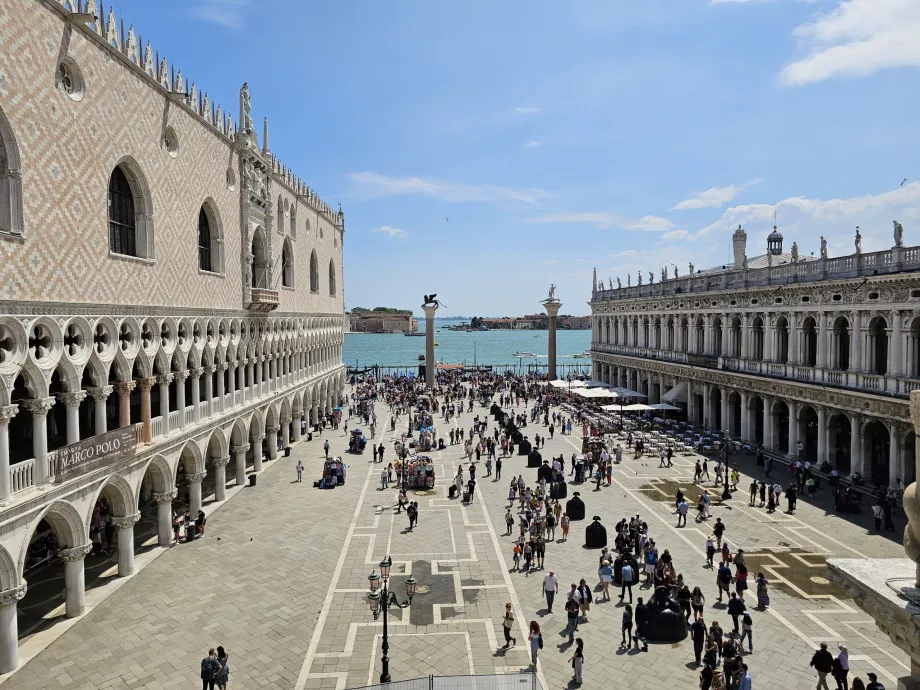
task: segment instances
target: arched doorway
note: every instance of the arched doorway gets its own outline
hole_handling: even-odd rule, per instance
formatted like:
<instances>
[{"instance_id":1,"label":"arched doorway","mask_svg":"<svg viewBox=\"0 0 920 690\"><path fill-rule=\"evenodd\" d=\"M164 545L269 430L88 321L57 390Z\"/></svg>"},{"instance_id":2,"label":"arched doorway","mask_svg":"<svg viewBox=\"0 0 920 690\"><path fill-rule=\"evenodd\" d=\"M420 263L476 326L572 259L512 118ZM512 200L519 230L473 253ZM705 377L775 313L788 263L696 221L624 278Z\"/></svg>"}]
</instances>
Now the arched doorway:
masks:
<instances>
[{"instance_id":1,"label":"arched doorway","mask_svg":"<svg viewBox=\"0 0 920 690\"><path fill-rule=\"evenodd\" d=\"M751 341L749 351L749 359L756 361L762 361L764 354L764 327L762 317L758 316L753 319L750 331Z\"/></svg>"},{"instance_id":2,"label":"arched doorway","mask_svg":"<svg viewBox=\"0 0 920 690\"><path fill-rule=\"evenodd\" d=\"M850 351L850 326L846 317L840 316L835 319L832 334L831 361L830 363L832 368L842 371L848 371L850 367L849 357Z\"/></svg>"},{"instance_id":3,"label":"arched doorway","mask_svg":"<svg viewBox=\"0 0 920 690\"><path fill-rule=\"evenodd\" d=\"M864 431L864 441L865 465L867 477L874 484L887 487L889 479L890 435L888 427L882 422L878 420L872 420L866 424Z\"/></svg>"},{"instance_id":4,"label":"arched doorway","mask_svg":"<svg viewBox=\"0 0 920 690\"><path fill-rule=\"evenodd\" d=\"M874 373L882 375L887 374L888 342L887 323L883 317L879 316L872 319L869 325L868 344L868 348L869 369Z\"/></svg>"},{"instance_id":5,"label":"arched doorway","mask_svg":"<svg viewBox=\"0 0 920 690\"><path fill-rule=\"evenodd\" d=\"M812 317L807 317L804 321L802 328L803 336L803 363L808 366L816 366L817 358L817 331L815 319Z\"/></svg>"},{"instance_id":6,"label":"arched doorway","mask_svg":"<svg viewBox=\"0 0 920 690\"><path fill-rule=\"evenodd\" d=\"M774 355L774 360L779 363L787 363L789 358L789 330L788 321L785 316L780 316L777 320L774 329L774 334L776 349Z\"/></svg>"}]
</instances>

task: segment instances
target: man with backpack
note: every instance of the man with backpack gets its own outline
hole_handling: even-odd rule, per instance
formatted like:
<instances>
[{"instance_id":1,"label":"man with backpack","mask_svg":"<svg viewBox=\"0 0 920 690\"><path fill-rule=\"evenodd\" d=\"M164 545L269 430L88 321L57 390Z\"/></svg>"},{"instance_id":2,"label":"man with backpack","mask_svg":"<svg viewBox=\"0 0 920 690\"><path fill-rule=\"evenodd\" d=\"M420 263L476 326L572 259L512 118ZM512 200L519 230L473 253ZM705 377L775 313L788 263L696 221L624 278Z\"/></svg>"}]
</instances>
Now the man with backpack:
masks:
<instances>
[{"instance_id":1,"label":"man with backpack","mask_svg":"<svg viewBox=\"0 0 920 690\"><path fill-rule=\"evenodd\" d=\"M214 648L210 648L207 656L201 660L201 670L200 675L202 682L202 690L214 690L215 683L220 670L220 666Z\"/></svg>"}]
</instances>

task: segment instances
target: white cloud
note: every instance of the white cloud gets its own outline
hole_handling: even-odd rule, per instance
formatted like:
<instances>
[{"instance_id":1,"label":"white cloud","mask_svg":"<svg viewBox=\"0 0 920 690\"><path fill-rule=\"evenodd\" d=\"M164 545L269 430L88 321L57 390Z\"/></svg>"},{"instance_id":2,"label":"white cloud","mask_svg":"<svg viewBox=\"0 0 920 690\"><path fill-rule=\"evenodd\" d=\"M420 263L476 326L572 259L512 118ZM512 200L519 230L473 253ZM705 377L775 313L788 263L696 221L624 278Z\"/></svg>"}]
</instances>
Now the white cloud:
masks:
<instances>
[{"instance_id":1,"label":"white cloud","mask_svg":"<svg viewBox=\"0 0 920 690\"><path fill-rule=\"evenodd\" d=\"M661 232L669 230L675 227L673 223L666 218L655 216L645 216L638 220L624 224L623 227L629 230L634 230L656 232Z\"/></svg>"},{"instance_id":2,"label":"white cloud","mask_svg":"<svg viewBox=\"0 0 920 690\"><path fill-rule=\"evenodd\" d=\"M547 224L580 223L591 224L600 229L608 229L618 224L619 220L617 216L608 212L560 212L528 219L526 222L536 224Z\"/></svg>"},{"instance_id":3,"label":"white cloud","mask_svg":"<svg viewBox=\"0 0 920 690\"><path fill-rule=\"evenodd\" d=\"M210 22L226 28L234 29L239 28L243 25L244 13L249 0L198 0L197 4L190 9L191 16L197 19Z\"/></svg>"},{"instance_id":4,"label":"white cloud","mask_svg":"<svg viewBox=\"0 0 920 690\"><path fill-rule=\"evenodd\" d=\"M530 139L532 140L528 140L525 144L525 148L535 148L540 146L542 142L535 140Z\"/></svg>"},{"instance_id":5,"label":"white cloud","mask_svg":"<svg viewBox=\"0 0 920 690\"><path fill-rule=\"evenodd\" d=\"M883 69L902 67L920 67L920 3L915 0L841 0L833 11L819 15L812 21L796 28L794 34L809 51L807 56L786 66L781 73L780 81L786 85L799 86L835 77L865 77Z\"/></svg>"},{"instance_id":6,"label":"white cloud","mask_svg":"<svg viewBox=\"0 0 920 690\"><path fill-rule=\"evenodd\" d=\"M611 254L611 258L629 257L638 256L639 252L633 249L628 249L630 250L625 250L617 253Z\"/></svg>"},{"instance_id":7,"label":"white cloud","mask_svg":"<svg viewBox=\"0 0 920 690\"><path fill-rule=\"evenodd\" d=\"M408 236L408 231L385 225L373 228L373 232L386 233L389 239L400 239Z\"/></svg>"},{"instance_id":8,"label":"white cloud","mask_svg":"<svg viewBox=\"0 0 920 690\"><path fill-rule=\"evenodd\" d=\"M784 234L784 248L788 249L794 240L798 242L800 254L816 253L821 235L828 239L831 255L844 255L854 253L853 241L855 226L860 225L863 241L863 252L876 251L893 246L892 221L896 219L904 224L907 244L920 244L920 232L911 240L911 234L920 228L920 181L879 194L826 200L801 197L794 197L781 200L774 205L764 204L741 205L725 209L720 219L696 233L697 237L711 236L726 244L739 224L744 226L748 236L748 256L757 256L765 251L766 236L772 228L775 211L780 231Z\"/></svg>"},{"instance_id":9,"label":"white cloud","mask_svg":"<svg viewBox=\"0 0 920 690\"><path fill-rule=\"evenodd\" d=\"M669 210L685 210L707 208L718 208L731 201L743 190L753 185L759 184L763 180L758 178L750 180L740 185L732 185L724 187L713 187L705 191L698 193L693 197L680 202Z\"/></svg>"},{"instance_id":10,"label":"white cloud","mask_svg":"<svg viewBox=\"0 0 920 690\"><path fill-rule=\"evenodd\" d=\"M548 192L542 189L486 185L480 185L415 177L400 178L387 176L372 172L359 172L350 174L352 185L350 192L351 196L358 199L369 199L393 196L410 195L426 196L454 202L490 202L510 200L533 204L552 195Z\"/></svg>"},{"instance_id":11,"label":"white cloud","mask_svg":"<svg viewBox=\"0 0 920 690\"><path fill-rule=\"evenodd\" d=\"M661 241L682 240L690 237L690 233L683 229L672 230L674 231L665 232L661 237Z\"/></svg>"},{"instance_id":12,"label":"white cloud","mask_svg":"<svg viewBox=\"0 0 920 690\"><path fill-rule=\"evenodd\" d=\"M555 265L559 262L558 261L557 259L551 259L541 262L542 265L547 265L547 266L551 265Z\"/></svg>"},{"instance_id":13,"label":"white cloud","mask_svg":"<svg viewBox=\"0 0 920 690\"><path fill-rule=\"evenodd\" d=\"M514 109L520 114L524 114L526 115L533 114L539 112L540 108L536 107L527 107L519 106Z\"/></svg>"}]
</instances>

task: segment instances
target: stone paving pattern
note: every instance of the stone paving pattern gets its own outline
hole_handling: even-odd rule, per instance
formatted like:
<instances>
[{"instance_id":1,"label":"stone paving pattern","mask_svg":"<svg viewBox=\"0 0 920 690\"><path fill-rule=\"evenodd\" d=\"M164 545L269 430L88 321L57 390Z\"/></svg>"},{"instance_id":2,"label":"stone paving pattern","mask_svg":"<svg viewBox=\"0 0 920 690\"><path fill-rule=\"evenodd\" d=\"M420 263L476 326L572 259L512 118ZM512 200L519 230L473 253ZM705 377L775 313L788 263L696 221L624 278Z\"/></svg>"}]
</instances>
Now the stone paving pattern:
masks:
<instances>
[{"instance_id":1,"label":"stone paving pattern","mask_svg":"<svg viewBox=\"0 0 920 690\"><path fill-rule=\"evenodd\" d=\"M344 688L376 682L380 669L381 621L374 622L366 603L367 575L387 552L393 557L393 590L404 600L404 581L411 570L423 588L409 609L390 611L390 667L394 680L436 674L503 673L528 667L525 624L539 619L545 635L538 671L547 688L569 687L571 671L562 602L548 615L542 596L542 572L511 573L511 538L502 536L508 484L513 473L536 478L522 457L505 459L502 482L483 481L481 464L476 498L469 507L446 498L446 485L460 461L460 445L435 455L438 480L434 491L409 496L420 504L420 525L410 533L405 514L394 515L395 490L378 491L381 465L372 465L370 453L345 458L350 465L346 485L322 493L311 486L323 466L321 440L296 445L291 456L267 465L255 488L246 487L210 517L206 537L163 553L3 684L7 688L146 688L197 687L199 662L209 646L224 645L231 653L231 688ZM835 515L828 504L801 500L795 516L746 506L750 476L743 473L737 496L712 512L727 523L726 537L760 565L779 563L767 575L771 583L771 610L754 613L754 655L746 655L756 687L811 688L816 680L807 664L818 641L848 644L854 677L874 668L888 687L908 671L907 659L856 606L823 581L825 556L898 557L904 554L899 541L868 533L869 514L846 521ZM702 557L707 528L693 523L677 530L670 497L673 486L691 487L693 457L678 457L674 469L658 469L658 458L629 458L614 473L614 486L595 492L592 485L579 486L589 516L600 514L612 540L614 524L622 517L641 513L660 548L668 548L691 587L699 583L707 597L706 622L716 617L727 630L732 619L715 606L715 578ZM621 612L615 602L593 604L589 621L578 628L587 646L583 688L627 679L632 688L698 688L691 643L651 646L649 652L619 649ZM545 565L560 574L561 589L582 577L595 584L598 551L582 548L585 523L575 522L568 541L548 545ZM517 647L502 651L501 616L505 601L513 602L520 625ZM581 439L555 436L542 451L545 458L563 453L568 461ZM742 458L742 471L761 477L752 458ZM306 465L303 484L293 483L298 459ZM333 435L333 452L344 450L344 434ZM388 462L392 457L392 431L384 434ZM529 437L547 430L537 425L525 428ZM466 412L459 419L468 429L473 416ZM769 556L750 552L769 548ZM389 417L378 404L380 420Z\"/></svg>"}]
</instances>

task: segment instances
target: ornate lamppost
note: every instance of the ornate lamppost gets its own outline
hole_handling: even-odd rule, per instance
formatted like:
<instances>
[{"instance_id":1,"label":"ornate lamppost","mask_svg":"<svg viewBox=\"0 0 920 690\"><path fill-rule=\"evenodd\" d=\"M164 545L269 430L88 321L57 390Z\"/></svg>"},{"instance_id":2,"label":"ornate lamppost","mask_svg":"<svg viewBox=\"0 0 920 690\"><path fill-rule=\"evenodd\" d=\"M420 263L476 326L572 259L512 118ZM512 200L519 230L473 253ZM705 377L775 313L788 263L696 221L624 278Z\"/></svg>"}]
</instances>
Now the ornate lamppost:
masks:
<instances>
[{"instance_id":1,"label":"ornate lamppost","mask_svg":"<svg viewBox=\"0 0 920 690\"><path fill-rule=\"evenodd\" d=\"M388 616L388 609L393 606L403 609L410 607L415 592L417 583L414 577L410 576L406 581L407 601L399 602L395 592L389 591L388 582L392 560L387 556L379 562L380 575L373 571L368 577L370 591L368 598L369 607L376 621L382 611L383 617L382 664L382 671L380 678L380 683L389 683L391 679L389 671ZM382 578L383 584L381 591L380 587Z\"/></svg>"}]
</instances>

